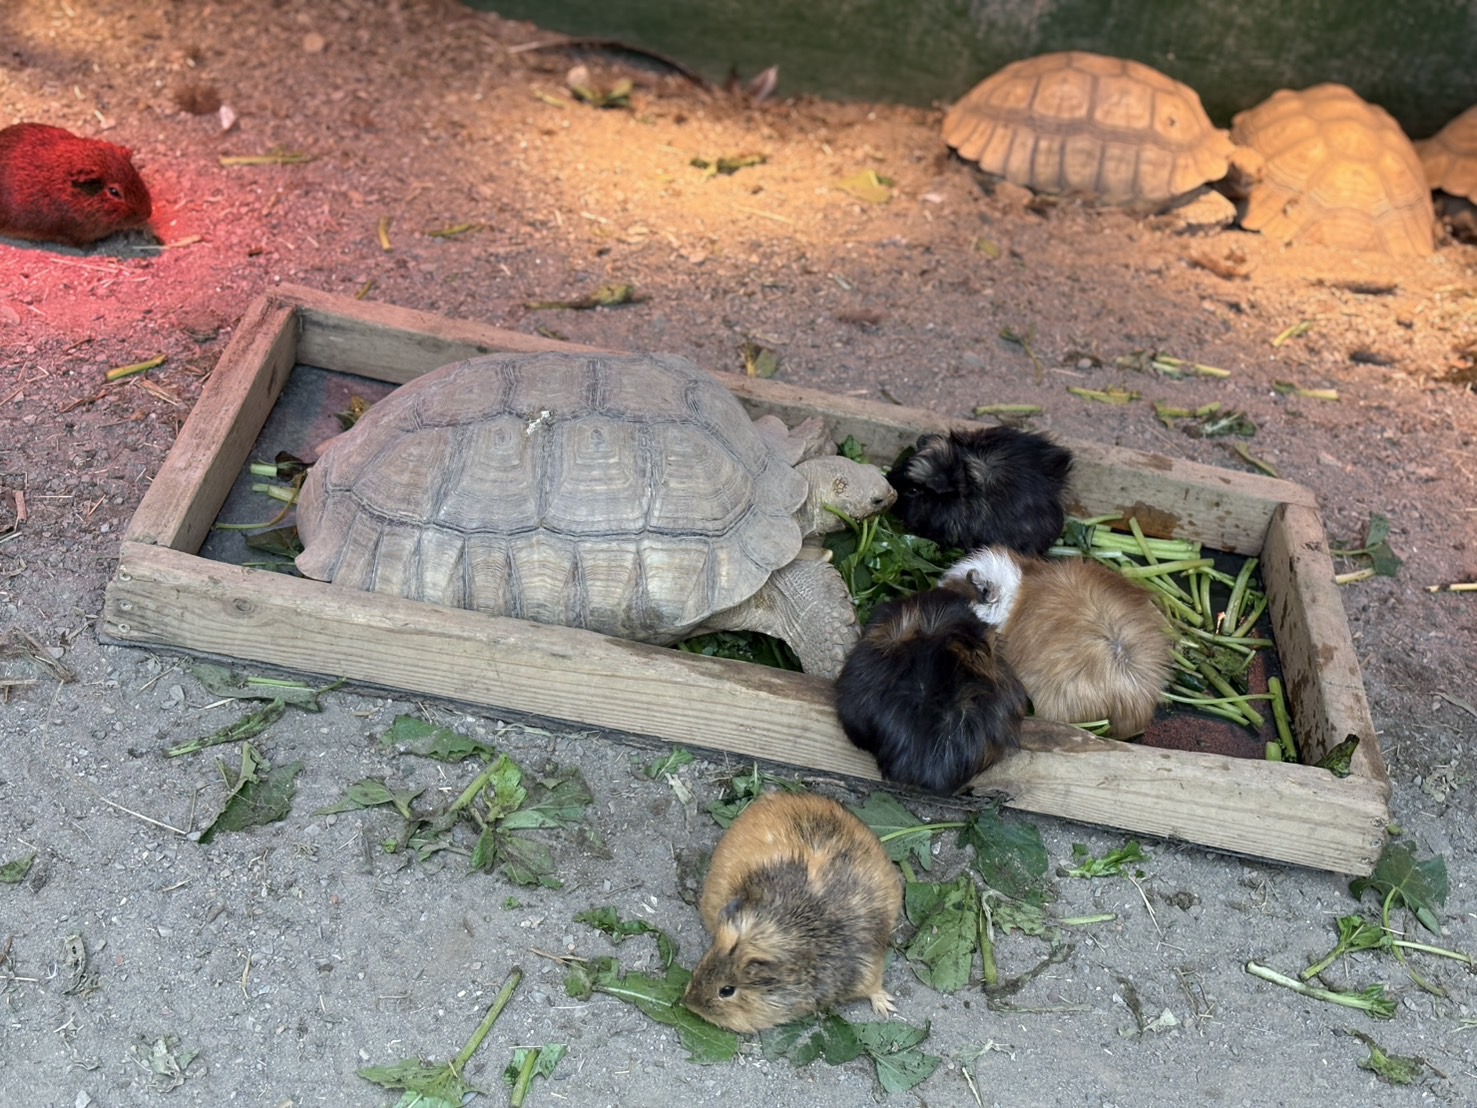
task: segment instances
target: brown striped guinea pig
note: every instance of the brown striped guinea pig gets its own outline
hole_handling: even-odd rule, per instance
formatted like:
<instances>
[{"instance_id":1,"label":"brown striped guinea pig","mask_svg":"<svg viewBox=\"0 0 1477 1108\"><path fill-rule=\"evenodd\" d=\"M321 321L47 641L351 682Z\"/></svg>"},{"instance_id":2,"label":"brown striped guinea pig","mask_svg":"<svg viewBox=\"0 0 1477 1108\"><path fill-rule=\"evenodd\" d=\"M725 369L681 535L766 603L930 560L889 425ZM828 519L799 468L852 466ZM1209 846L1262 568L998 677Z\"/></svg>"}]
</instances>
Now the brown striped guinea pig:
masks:
<instances>
[{"instance_id":1,"label":"brown striped guinea pig","mask_svg":"<svg viewBox=\"0 0 1477 1108\"><path fill-rule=\"evenodd\" d=\"M1170 674L1173 640L1169 626L1148 589L1097 563L1078 559L1050 560L1024 558L1000 546L975 551L947 572L944 579L989 580L994 584L994 602L976 605L976 615L1000 628L997 646L1026 689L1037 717L1071 724L1107 719L1114 738L1128 738L1142 733L1150 723Z\"/></svg>"},{"instance_id":2,"label":"brown striped guinea pig","mask_svg":"<svg viewBox=\"0 0 1477 1108\"><path fill-rule=\"evenodd\" d=\"M742 1033L757 1032L854 999L869 999L875 1012L885 1015L895 1011L890 994L882 987L885 959L902 905L901 878L875 834L860 819L833 800L815 795L778 793L756 798L731 824L714 851L699 902L700 913L713 943L695 968L682 1004L711 1023Z\"/></svg>"},{"instance_id":3,"label":"brown striped guinea pig","mask_svg":"<svg viewBox=\"0 0 1477 1108\"><path fill-rule=\"evenodd\" d=\"M946 796L957 791L991 764L1019 746L1019 725L1026 708L1026 691L994 641L995 629L977 614L1001 602L1000 583L981 571L965 571L929 590L878 605L836 681L835 704L843 730L854 745L873 754L884 778ZM1018 572L1006 582L1013 587Z\"/></svg>"},{"instance_id":4,"label":"brown striped guinea pig","mask_svg":"<svg viewBox=\"0 0 1477 1108\"><path fill-rule=\"evenodd\" d=\"M1064 499L1073 461L1072 453L1041 434L1007 426L953 430L945 434L925 434L918 439L914 452L888 474L898 496L892 510L908 531L934 541L946 548L969 550L999 544L1029 556L1043 555L1059 537L1065 520Z\"/></svg>"}]
</instances>

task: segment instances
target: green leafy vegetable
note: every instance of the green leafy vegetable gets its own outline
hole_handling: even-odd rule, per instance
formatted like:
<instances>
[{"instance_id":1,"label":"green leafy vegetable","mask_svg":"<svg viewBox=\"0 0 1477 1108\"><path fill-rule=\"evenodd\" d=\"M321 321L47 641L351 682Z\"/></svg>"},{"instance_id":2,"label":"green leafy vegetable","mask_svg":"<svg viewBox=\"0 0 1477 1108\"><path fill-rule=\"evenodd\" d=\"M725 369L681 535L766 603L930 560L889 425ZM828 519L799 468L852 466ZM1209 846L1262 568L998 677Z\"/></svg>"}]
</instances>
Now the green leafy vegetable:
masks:
<instances>
[{"instance_id":1,"label":"green leafy vegetable","mask_svg":"<svg viewBox=\"0 0 1477 1108\"><path fill-rule=\"evenodd\" d=\"M359 1076L372 1083L391 1090L403 1090L405 1094L396 1105L420 1108L459 1108L472 1095L481 1091L463 1080L464 1071L521 982L522 969L515 967L510 972L479 1026L455 1058L443 1064L431 1064L415 1058L384 1066L370 1066L357 1070Z\"/></svg>"},{"instance_id":2,"label":"green leafy vegetable","mask_svg":"<svg viewBox=\"0 0 1477 1108\"><path fill-rule=\"evenodd\" d=\"M567 1052L567 1046L563 1044L551 1044L539 1047L519 1047L515 1049L512 1060L504 1072L505 1083L511 1086L510 1108L519 1108L523 1105L532 1082L536 1078L548 1079Z\"/></svg>"},{"instance_id":3,"label":"green leafy vegetable","mask_svg":"<svg viewBox=\"0 0 1477 1108\"><path fill-rule=\"evenodd\" d=\"M17 884L23 881L29 873L37 855L33 853L27 857L14 859L0 866L0 884Z\"/></svg>"},{"instance_id":4,"label":"green leafy vegetable","mask_svg":"<svg viewBox=\"0 0 1477 1108\"><path fill-rule=\"evenodd\" d=\"M750 772L733 777L723 798L708 805L707 810L721 828L726 829L749 804L763 793L766 785L772 785L783 791L797 793L805 791L803 785L792 779L777 777L760 772L756 764Z\"/></svg>"},{"instance_id":5,"label":"green leafy vegetable","mask_svg":"<svg viewBox=\"0 0 1477 1108\"><path fill-rule=\"evenodd\" d=\"M263 732L285 714L286 702L278 698L261 708L228 725L208 735L166 750L166 757L175 757L197 752L212 746L251 739Z\"/></svg>"},{"instance_id":6,"label":"green leafy vegetable","mask_svg":"<svg viewBox=\"0 0 1477 1108\"><path fill-rule=\"evenodd\" d=\"M1372 1072L1391 1084L1408 1085L1419 1079L1428 1067L1424 1060L1417 1056L1403 1056L1388 1053L1370 1036L1352 1029L1344 1032L1360 1040L1369 1050L1369 1055L1357 1063L1359 1068Z\"/></svg>"},{"instance_id":7,"label":"green leafy vegetable","mask_svg":"<svg viewBox=\"0 0 1477 1108\"><path fill-rule=\"evenodd\" d=\"M982 920L979 894L970 875L966 874L951 883L908 882L905 888L905 914L917 930L905 953L917 977L939 992L954 993L968 984L973 970L975 950L980 944Z\"/></svg>"},{"instance_id":8,"label":"green leafy vegetable","mask_svg":"<svg viewBox=\"0 0 1477 1108\"><path fill-rule=\"evenodd\" d=\"M234 773L223 763L218 763L229 788L228 799L220 812L202 832L198 841L206 844L220 831L239 831L284 819L290 812L296 777L303 767L301 760L275 769L269 766L249 743L243 743L239 770Z\"/></svg>"},{"instance_id":9,"label":"green leafy vegetable","mask_svg":"<svg viewBox=\"0 0 1477 1108\"><path fill-rule=\"evenodd\" d=\"M1072 855L1076 865L1067 871L1068 877L1081 878L1091 878L1122 875L1126 866L1143 862L1147 859L1137 841L1130 840L1124 846L1114 849L1100 858L1094 858L1088 848L1081 844L1072 844ZM1143 876L1141 871L1134 876Z\"/></svg>"},{"instance_id":10,"label":"green leafy vegetable","mask_svg":"<svg viewBox=\"0 0 1477 1108\"><path fill-rule=\"evenodd\" d=\"M1302 981L1288 977L1250 960L1246 965L1246 970L1253 975L1311 998L1361 1010L1375 1018L1393 1019L1398 1005L1395 1000L1387 996L1383 984L1376 984L1356 993L1340 992L1309 985Z\"/></svg>"},{"instance_id":11,"label":"green leafy vegetable","mask_svg":"<svg viewBox=\"0 0 1477 1108\"><path fill-rule=\"evenodd\" d=\"M335 804L316 810L313 815L324 815L364 809L384 805L393 805L404 819L413 819L411 803L424 792L424 788L412 790L394 790L381 779L367 778L350 785L346 791L345 798Z\"/></svg>"},{"instance_id":12,"label":"green leafy vegetable","mask_svg":"<svg viewBox=\"0 0 1477 1108\"><path fill-rule=\"evenodd\" d=\"M891 793L879 790L871 793L863 804L846 806L879 837L890 859L896 862L903 862L911 857L925 871L931 868L933 860L931 849L932 835L943 830L963 827L959 823L929 824L917 818Z\"/></svg>"},{"instance_id":13,"label":"green leafy vegetable","mask_svg":"<svg viewBox=\"0 0 1477 1108\"><path fill-rule=\"evenodd\" d=\"M657 978L638 973L623 974L620 964L613 958L603 957L571 965L565 983L566 992L575 999L588 1000L594 992L601 992L633 1005L653 1020L676 1029L690 1060L698 1064L716 1064L730 1061L738 1052L739 1040L736 1034L708 1023L682 1005L681 1000L691 976L690 972L677 965L669 966L663 978Z\"/></svg>"},{"instance_id":14,"label":"green leafy vegetable","mask_svg":"<svg viewBox=\"0 0 1477 1108\"><path fill-rule=\"evenodd\" d=\"M974 849L973 866L988 886L1014 899L1038 906L1043 905L1046 897L1045 876L1048 866L1047 852L1036 826L1020 821L1005 822L997 809L987 808L975 814L960 833L959 844Z\"/></svg>"},{"instance_id":15,"label":"green leafy vegetable","mask_svg":"<svg viewBox=\"0 0 1477 1108\"><path fill-rule=\"evenodd\" d=\"M654 780L662 780L669 774L675 773L683 767L694 761L694 754L680 747L676 747L666 755L648 764L644 770L646 776Z\"/></svg>"},{"instance_id":16,"label":"green leafy vegetable","mask_svg":"<svg viewBox=\"0 0 1477 1108\"><path fill-rule=\"evenodd\" d=\"M211 695L223 698L281 700L287 705L315 713L322 711L318 696L341 686L342 681L316 688L303 682L240 675L223 666L207 663L191 665L191 672Z\"/></svg>"},{"instance_id":17,"label":"green leafy vegetable","mask_svg":"<svg viewBox=\"0 0 1477 1108\"><path fill-rule=\"evenodd\" d=\"M1330 543L1330 553L1340 558L1366 558L1375 576L1396 577L1403 560L1394 553L1389 544L1390 522L1386 516L1372 512L1367 525L1364 544L1358 547Z\"/></svg>"},{"instance_id":18,"label":"green leafy vegetable","mask_svg":"<svg viewBox=\"0 0 1477 1108\"><path fill-rule=\"evenodd\" d=\"M634 935L649 934L654 936L664 968L669 968L675 963L679 944L660 928L640 919L621 920L615 907L608 906L581 912L575 916L575 921L585 923L607 934L613 943L617 944Z\"/></svg>"},{"instance_id":19,"label":"green leafy vegetable","mask_svg":"<svg viewBox=\"0 0 1477 1108\"><path fill-rule=\"evenodd\" d=\"M380 740L381 746L450 763L460 762L474 755L491 758L496 755L495 748L479 740L465 736L452 729L431 724L411 716L402 715L396 717Z\"/></svg>"},{"instance_id":20,"label":"green leafy vegetable","mask_svg":"<svg viewBox=\"0 0 1477 1108\"><path fill-rule=\"evenodd\" d=\"M1448 892L1448 879L1444 857L1438 856L1418 862L1412 849L1404 844L1388 843L1370 876L1355 879L1350 885L1351 894L1358 900L1367 891L1373 891L1384 900L1386 913L1393 908L1403 906L1410 910L1427 930L1439 934L1440 926L1435 910L1444 905Z\"/></svg>"},{"instance_id":21,"label":"green leafy vegetable","mask_svg":"<svg viewBox=\"0 0 1477 1108\"><path fill-rule=\"evenodd\" d=\"M761 1034L761 1045L766 1058L788 1058L798 1068L820 1059L830 1065L840 1065L866 1054L872 1059L879 1083L886 1093L907 1092L930 1076L943 1061L940 1057L925 1053L917 1048L929 1036L930 1026L918 1028L897 1020L852 1024L829 1012L777 1027Z\"/></svg>"}]
</instances>

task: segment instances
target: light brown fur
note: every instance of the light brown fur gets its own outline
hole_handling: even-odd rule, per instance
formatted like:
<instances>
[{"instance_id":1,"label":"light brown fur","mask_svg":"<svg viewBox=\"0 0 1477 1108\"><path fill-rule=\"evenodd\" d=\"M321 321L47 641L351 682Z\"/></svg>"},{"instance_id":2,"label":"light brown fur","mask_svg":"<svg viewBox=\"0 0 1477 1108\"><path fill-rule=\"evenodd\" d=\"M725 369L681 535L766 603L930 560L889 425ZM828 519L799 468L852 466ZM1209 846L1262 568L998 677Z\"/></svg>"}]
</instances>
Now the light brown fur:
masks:
<instances>
[{"instance_id":1,"label":"light brown fur","mask_svg":"<svg viewBox=\"0 0 1477 1108\"><path fill-rule=\"evenodd\" d=\"M1145 588L1096 563L1079 561L1025 561L1019 595L1001 636L1000 648L1027 690L1037 717L1073 724L1108 718L1113 737L1126 738L1142 733L1151 720L1171 671L1172 642L1166 621Z\"/></svg>"},{"instance_id":2,"label":"light brown fur","mask_svg":"<svg viewBox=\"0 0 1477 1108\"><path fill-rule=\"evenodd\" d=\"M771 794L754 801L732 824L715 849L698 908L714 942L694 971L683 1004L710 1022L743 1033L752 1033L852 999L867 997L879 1014L893 1011L892 999L882 986L885 957L903 903L899 876L873 832L835 801L813 795Z\"/></svg>"}]
</instances>

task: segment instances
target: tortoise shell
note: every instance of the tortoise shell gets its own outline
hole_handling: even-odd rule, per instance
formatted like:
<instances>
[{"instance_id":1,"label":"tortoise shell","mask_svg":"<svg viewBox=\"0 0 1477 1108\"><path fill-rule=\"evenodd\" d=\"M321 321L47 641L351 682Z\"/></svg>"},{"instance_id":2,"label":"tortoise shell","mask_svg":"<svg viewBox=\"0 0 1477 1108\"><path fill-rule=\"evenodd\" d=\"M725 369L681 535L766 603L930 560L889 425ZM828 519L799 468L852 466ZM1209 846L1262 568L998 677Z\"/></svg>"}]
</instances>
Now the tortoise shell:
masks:
<instances>
[{"instance_id":1,"label":"tortoise shell","mask_svg":"<svg viewBox=\"0 0 1477 1108\"><path fill-rule=\"evenodd\" d=\"M1108 205L1156 205L1226 175L1232 145L1225 132L1214 128L1195 90L1140 62L1078 51L1044 54L1009 64L976 86L947 111L943 125L943 139L965 159L977 161L983 170L1039 191L1085 195Z\"/></svg>"},{"instance_id":2,"label":"tortoise shell","mask_svg":"<svg viewBox=\"0 0 1477 1108\"><path fill-rule=\"evenodd\" d=\"M540 353L488 355L441 367L395 390L327 448L302 485L297 522L304 547L297 566L308 577L435 603L587 629L648 642L674 642L712 613L744 601L799 552L803 535L793 513L807 499L808 483L757 430L738 401L717 380L680 356Z\"/></svg>"},{"instance_id":3,"label":"tortoise shell","mask_svg":"<svg viewBox=\"0 0 1477 1108\"><path fill-rule=\"evenodd\" d=\"M1390 115L1344 86L1329 82L1302 91L1280 90L1257 106L1237 114L1232 121L1232 139L1257 151L1264 160L1262 180L1251 187L1240 221L1243 227L1289 242L1315 243L1342 249L1381 251L1398 256L1427 256L1434 250L1435 224L1429 187L1416 149Z\"/></svg>"},{"instance_id":4,"label":"tortoise shell","mask_svg":"<svg viewBox=\"0 0 1477 1108\"><path fill-rule=\"evenodd\" d=\"M1477 105L1453 118L1431 138L1415 144L1430 187L1477 203Z\"/></svg>"}]
</instances>

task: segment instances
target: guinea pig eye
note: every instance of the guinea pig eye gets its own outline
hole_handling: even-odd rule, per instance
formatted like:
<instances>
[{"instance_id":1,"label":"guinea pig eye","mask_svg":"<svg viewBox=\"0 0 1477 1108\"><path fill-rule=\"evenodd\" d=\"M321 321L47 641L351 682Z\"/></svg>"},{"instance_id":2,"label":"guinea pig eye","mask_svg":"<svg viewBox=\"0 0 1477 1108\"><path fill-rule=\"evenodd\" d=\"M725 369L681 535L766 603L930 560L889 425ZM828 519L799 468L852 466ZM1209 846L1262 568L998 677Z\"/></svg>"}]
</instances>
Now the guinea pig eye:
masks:
<instances>
[{"instance_id":1,"label":"guinea pig eye","mask_svg":"<svg viewBox=\"0 0 1477 1108\"><path fill-rule=\"evenodd\" d=\"M110 196L115 199L122 199L122 194L120 189L116 186L109 186L107 190Z\"/></svg>"},{"instance_id":2,"label":"guinea pig eye","mask_svg":"<svg viewBox=\"0 0 1477 1108\"><path fill-rule=\"evenodd\" d=\"M721 986L716 993L720 998L729 999L736 995L737 990L734 985L729 984Z\"/></svg>"}]
</instances>

